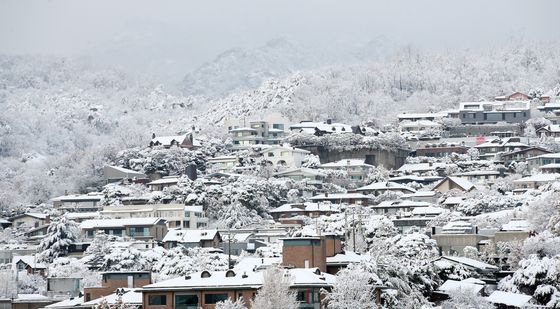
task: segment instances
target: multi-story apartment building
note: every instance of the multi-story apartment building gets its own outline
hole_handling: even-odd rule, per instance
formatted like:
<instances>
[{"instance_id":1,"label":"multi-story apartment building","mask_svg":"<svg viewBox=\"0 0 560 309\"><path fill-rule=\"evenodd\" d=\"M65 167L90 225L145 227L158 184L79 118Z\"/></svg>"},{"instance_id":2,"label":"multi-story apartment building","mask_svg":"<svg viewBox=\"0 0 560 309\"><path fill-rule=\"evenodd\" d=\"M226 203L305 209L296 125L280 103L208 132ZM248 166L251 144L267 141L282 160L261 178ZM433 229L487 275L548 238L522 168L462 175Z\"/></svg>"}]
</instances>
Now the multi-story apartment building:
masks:
<instances>
[{"instance_id":1,"label":"multi-story apartment building","mask_svg":"<svg viewBox=\"0 0 560 309\"><path fill-rule=\"evenodd\" d=\"M234 147L238 148L242 148L254 145L275 145L280 144L280 142L285 135L284 124L280 123L271 123L264 121L251 121L248 127L231 127L229 130L233 140Z\"/></svg>"},{"instance_id":2,"label":"multi-story apartment building","mask_svg":"<svg viewBox=\"0 0 560 309\"><path fill-rule=\"evenodd\" d=\"M178 228L189 229L206 228L208 223L208 219L205 215L202 206L186 206L182 204L149 204L147 205L132 205L106 206L101 213L103 215L115 219L140 218L162 218L166 220L169 228Z\"/></svg>"},{"instance_id":3,"label":"multi-story apartment building","mask_svg":"<svg viewBox=\"0 0 560 309\"><path fill-rule=\"evenodd\" d=\"M464 102L460 104L459 114L459 118L463 124L494 124L499 122L514 123L523 123L531 118L529 101L505 101L501 102Z\"/></svg>"}]
</instances>

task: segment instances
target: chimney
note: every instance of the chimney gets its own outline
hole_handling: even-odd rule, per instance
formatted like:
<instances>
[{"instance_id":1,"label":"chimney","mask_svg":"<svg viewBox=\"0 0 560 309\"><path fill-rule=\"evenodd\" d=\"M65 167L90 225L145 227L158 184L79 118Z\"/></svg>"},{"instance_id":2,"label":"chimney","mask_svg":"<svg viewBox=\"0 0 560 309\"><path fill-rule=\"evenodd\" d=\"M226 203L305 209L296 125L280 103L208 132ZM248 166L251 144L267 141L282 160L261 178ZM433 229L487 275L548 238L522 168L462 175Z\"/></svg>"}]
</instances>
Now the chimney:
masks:
<instances>
[{"instance_id":1,"label":"chimney","mask_svg":"<svg viewBox=\"0 0 560 309\"><path fill-rule=\"evenodd\" d=\"M328 125L332 124L332 118L331 120L330 118L326 120L326 124L330 124Z\"/></svg>"},{"instance_id":2,"label":"chimney","mask_svg":"<svg viewBox=\"0 0 560 309\"><path fill-rule=\"evenodd\" d=\"M154 133L152 133L152 139L156 138L156 134Z\"/></svg>"},{"instance_id":3,"label":"chimney","mask_svg":"<svg viewBox=\"0 0 560 309\"><path fill-rule=\"evenodd\" d=\"M347 165L350 165L350 161L351 162L348 158L347 163Z\"/></svg>"},{"instance_id":4,"label":"chimney","mask_svg":"<svg viewBox=\"0 0 560 309\"><path fill-rule=\"evenodd\" d=\"M330 193L326 192L325 191L325 195L324 193L325 197L328 197L328 194Z\"/></svg>"}]
</instances>

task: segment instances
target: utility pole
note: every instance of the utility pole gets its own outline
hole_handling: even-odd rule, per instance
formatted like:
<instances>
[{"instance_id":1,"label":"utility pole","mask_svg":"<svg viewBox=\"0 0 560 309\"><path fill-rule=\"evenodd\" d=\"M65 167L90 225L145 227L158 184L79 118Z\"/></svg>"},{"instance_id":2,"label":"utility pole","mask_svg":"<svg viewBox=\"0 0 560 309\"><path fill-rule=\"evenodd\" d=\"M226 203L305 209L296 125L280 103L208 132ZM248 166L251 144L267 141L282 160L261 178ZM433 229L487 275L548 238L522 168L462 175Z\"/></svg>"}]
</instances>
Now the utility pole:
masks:
<instances>
[{"instance_id":1,"label":"utility pole","mask_svg":"<svg viewBox=\"0 0 560 309\"><path fill-rule=\"evenodd\" d=\"M353 251L356 252L356 239L355 235L356 231L355 216L355 210L353 207L352 214L352 218L353 234L352 232L353 240Z\"/></svg>"},{"instance_id":2,"label":"utility pole","mask_svg":"<svg viewBox=\"0 0 560 309\"><path fill-rule=\"evenodd\" d=\"M233 268L231 260L231 227L229 227L228 230L228 269L232 269Z\"/></svg>"}]
</instances>

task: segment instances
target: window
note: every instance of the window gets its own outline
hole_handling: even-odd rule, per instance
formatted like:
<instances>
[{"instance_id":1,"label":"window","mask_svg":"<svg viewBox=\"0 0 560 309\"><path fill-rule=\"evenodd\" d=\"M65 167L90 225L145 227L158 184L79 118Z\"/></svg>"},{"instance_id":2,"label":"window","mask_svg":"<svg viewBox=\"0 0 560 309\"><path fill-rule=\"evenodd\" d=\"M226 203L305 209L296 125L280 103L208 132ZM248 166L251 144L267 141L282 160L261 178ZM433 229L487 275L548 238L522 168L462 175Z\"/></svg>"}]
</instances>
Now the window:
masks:
<instances>
[{"instance_id":1,"label":"window","mask_svg":"<svg viewBox=\"0 0 560 309\"><path fill-rule=\"evenodd\" d=\"M305 291L298 291L297 293L296 300L300 302L307 303L308 303L307 298L307 292Z\"/></svg>"},{"instance_id":2,"label":"window","mask_svg":"<svg viewBox=\"0 0 560 309\"><path fill-rule=\"evenodd\" d=\"M183 228L190 228L190 222L188 221L184 221L183 224Z\"/></svg>"},{"instance_id":3,"label":"window","mask_svg":"<svg viewBox=\"0 0 560 309\"><path fill-rule=\"evenodd\" d=\"M148 304L151 305L166 305L166 295L149 295L148 300Z\"/></svg>"},{"instance_id":4,"label":"window","mask_svg":"<svg viewBox=\"0 0 560 309\"><path fill-rule=\"evenodd\" d=\"M207 304L216 304L217 302L224 301L228 299L228 294L224 293L220 293L218 294L205 294L204 297L204 303Z\"/></svg>"},{"instance_id":5,"label":"window","mask_svg":"<svg viewBox=\"0 0 560 309\"><path fill-rule=\"evenodd\" d=\"M274 153L270 152L268 152L268 157L274 157Z\"/></svg>"},{"instance_id":6,"label":"window","mask_svg":"<svg viewBox=\"0 0 560 309\"><path fill-rule=\"evenodd\" d=\"M506 118L506 114L504 113L502 113L502 120L505 120Z\"/></svg>"},{"instance_id":7,"label":"window","mask_svg":"<svg viewBox=\"0 0 560 309\"><path fill-rule=\"evenodd\" d=\"M198 308L198 304L199 300L197 295L176 295L175 298L175 309L194 309Z\"/></svg>"}]
</instances>

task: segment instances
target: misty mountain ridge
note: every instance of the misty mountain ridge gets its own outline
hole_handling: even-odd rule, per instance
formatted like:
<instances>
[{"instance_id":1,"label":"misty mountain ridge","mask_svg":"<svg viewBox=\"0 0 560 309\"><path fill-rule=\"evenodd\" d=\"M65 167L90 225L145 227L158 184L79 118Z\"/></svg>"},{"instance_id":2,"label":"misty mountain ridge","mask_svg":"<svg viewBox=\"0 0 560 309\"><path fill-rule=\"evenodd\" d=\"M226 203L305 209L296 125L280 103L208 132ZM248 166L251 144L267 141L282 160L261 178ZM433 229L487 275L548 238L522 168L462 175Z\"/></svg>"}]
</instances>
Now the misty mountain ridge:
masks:
<instances>
[{"instance_id":1,"label":"misty mountain ridge","mask_svg":"<svg viewBox=\"0 0 560 309\"><path fill-rule=\"evenodd\" d=\"M215 98L238 92L258 88L264 81L272 79L281 79L300 71L306 71L333 65L342 65L350 63L360 63L370 60L376 60L394 50L395 44L382 37L371 40L362 45L338 48L334 47L306 47L298 45L285 38L276 38L255 49L232 48L220 54L212 61L204 64L194 71L187 73L182 82L181 87L185 95L202 95Z\"/></svg>"}]
</instances>

